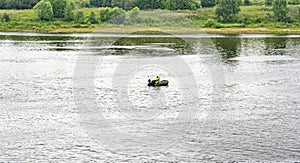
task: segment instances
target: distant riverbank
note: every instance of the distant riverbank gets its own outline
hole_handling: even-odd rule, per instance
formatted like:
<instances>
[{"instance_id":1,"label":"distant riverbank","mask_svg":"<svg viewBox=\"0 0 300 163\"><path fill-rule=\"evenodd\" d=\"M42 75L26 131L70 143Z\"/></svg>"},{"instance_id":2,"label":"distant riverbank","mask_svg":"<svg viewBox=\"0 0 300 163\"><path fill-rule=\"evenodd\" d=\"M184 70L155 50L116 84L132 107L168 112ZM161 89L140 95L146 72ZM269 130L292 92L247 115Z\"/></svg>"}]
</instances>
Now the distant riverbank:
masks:
<instances>
[{"instance_id":1,"label":"distant riverbank","mask_svg":"<svg viewBox=\"0 0 300 163\"><path fill-rule=\"evenodd\" d=\"M144 28L136 27L92 27L90 28L59 28L50 30L36 29L14 29L0 30L0 32L23 32L46 33L100 33L118 33L123 34L130 33L151 34L159 32L169 33L176 34L195 34L199 33L218 34L300 34L300 29L298 28L218 28L220 29L214 28L178 28L156 27L142 27Z\"/></svg>"},{"instance_id":2,"label":"distant riverbank","mask_svg":"<svg viewBox=\"0 0 300 163\"><path fill-rule=\"evenodd\" d=\"M37 21L35 10L0 10L0 16L5 13L10 15L10 21L0 23L0 32L26 32L49 33L91 33L95 32L100 33L129 33L138 32L147 34L148 33L152 33L157 31L161 32L181 34L206 33L213 34L300 34L300 22L299 24L296 15L294 18L294 22L291 23L277 22L273 15L270 7L260 6L242 6L241 11L238 16L239 21L235 23L227 23L223 24L216 21L214 16L215 8L202 8L198 10L192 11L187 10L179 11L156 10L150 11L139 11L136 17L133 18L130 12L126 12L122 23L115 24L110 22L101 22L93 24L87 20L91 12L97 13L95 19L100 20L99 12L100 8L87 8L77 9L77 11L82 11L86 20L80 23L73 21L68 22L61 19L55 19L51 21ZM300 6L295 5L290 7L290 12L295 13Z\"/></svg>"}]
</instances>

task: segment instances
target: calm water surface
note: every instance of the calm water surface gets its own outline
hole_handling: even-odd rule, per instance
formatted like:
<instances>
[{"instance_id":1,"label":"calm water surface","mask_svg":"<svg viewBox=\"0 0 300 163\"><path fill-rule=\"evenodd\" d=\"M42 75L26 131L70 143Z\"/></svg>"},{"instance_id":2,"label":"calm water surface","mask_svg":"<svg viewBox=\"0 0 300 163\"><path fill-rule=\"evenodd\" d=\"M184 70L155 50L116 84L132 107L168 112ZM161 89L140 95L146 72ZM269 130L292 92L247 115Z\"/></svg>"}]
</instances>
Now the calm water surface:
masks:
<instances>
[{"instance_id":1,"label":"calm water surface","mask_svg":"<svg viewBox=\"0 0 300 163\"><path fill-rule=\"evenodd\" d=\"M270 161L300 161L300 35L235 35L231 36L217 35L146 35L62 34L0 33L0 155L0 161L142 161L255 161L259 160ZM158 73L162 79L169 79L170 87L150 88L146 86L148 78L154 78Z\"/></svg>"}]
</instances>

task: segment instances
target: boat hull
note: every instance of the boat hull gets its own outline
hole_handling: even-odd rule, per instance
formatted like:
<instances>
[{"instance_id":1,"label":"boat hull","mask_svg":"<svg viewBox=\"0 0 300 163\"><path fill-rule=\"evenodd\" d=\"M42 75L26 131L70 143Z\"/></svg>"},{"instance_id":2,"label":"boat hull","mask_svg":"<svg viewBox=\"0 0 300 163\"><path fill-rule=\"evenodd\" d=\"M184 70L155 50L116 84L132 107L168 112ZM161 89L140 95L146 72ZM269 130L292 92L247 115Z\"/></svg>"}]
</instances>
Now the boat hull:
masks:
<instances>
[{"instance_id":1,"label":"boat hull","mask_svg":"<svg viewBox=\"0 0 300 163\"><path fill-rule=\"evenodd\" d=\"M168 80L162 80L162 81L158 83L157 84L155 80L150 81L148 82L148 86L168 86L168 82L169 84Z\"/></svg>"}]
</instances>

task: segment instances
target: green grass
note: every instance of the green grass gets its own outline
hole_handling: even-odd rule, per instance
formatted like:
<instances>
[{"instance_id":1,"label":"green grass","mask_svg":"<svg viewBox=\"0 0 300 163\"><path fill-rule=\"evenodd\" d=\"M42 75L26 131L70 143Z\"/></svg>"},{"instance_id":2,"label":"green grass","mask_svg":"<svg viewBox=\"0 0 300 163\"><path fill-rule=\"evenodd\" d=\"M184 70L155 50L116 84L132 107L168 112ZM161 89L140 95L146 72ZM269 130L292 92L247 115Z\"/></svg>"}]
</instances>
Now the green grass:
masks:
<instances>
[{"instance_id":1,"label":"green grass","mask_svg":"<svg viewBox=\"0 0 300 163\"><path fill-rule=\"evenodd\" d=\"M228 23L224 24L215 21L216 17L215 12L216 7L210 8L203 8L193 11L186 10L171 12L163 10L147 11L140 11L138 15L135 19L131 19L129 11L126 14L126 21L120 24L102 23L96 24L92 24L87 21L84 23L79 24L74 22L66 22L61 19L56 19L50 22L40 21L36 19L35 11L31 10L0 10L0 19L4 13L9 13L11 20L8 22L0 22L0 31L22 31L45 32L90 32L97 29L106 32L119 32L148 30L151 32L154 28L158 29L159 28L174 31L180 30L183 31L198 31L194 28L207 28L208 21L213 24L207 31L212 32L226 32L226 30L217 30L221 28L227 29L231 28L236 30L239 33L245 31L237 29L249 29L249 32L256 33L256 32L277 33L289 33L289 31L293 33L300 33L300 16L299 11L300 5L289 5L290 10L288 15L291 19L290 23L277 22L277 19L275 18L271 7L264 6L264 0L251 0L251 6L241 6L241 10L237 16L235 23ZM82 8L76 10L83 11L86 19L88 18L91 12L96 12L96 18L99 19L99 8ZM267 30L262 30L262 28L266 28ZM195 26L196 23L199 26Z\"/></svg>"},{"instance_id":2,"label":"green grass","mask_svg":"<svg viewBox=\"0 0 300 163\"><path fill-rule=\"evenodd\" d=\"M251 5L264 5L265 1L266 0L252 0L250 1Z\"/></svg>"}]
</instances>

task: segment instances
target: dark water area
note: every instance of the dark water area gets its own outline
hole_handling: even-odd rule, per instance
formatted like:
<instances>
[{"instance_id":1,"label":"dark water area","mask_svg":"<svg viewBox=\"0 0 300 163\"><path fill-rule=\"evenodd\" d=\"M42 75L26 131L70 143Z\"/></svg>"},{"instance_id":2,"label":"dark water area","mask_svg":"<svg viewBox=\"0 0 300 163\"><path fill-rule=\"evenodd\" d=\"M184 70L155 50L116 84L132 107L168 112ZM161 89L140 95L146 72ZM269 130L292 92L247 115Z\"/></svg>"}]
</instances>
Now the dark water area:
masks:
<instances>
[{"instance_id":1,"label":"dark water area","mask_svg":"<svg viewBox=\"0 0 300 163\"><path fill-rule=\"evenodd\" d=\"M26 162L37 161L178 161L186 162L191 161L285 161L292 162L300 160L300 119L300 35L212 35L206 34L188 35L94 34L47 34L25 33L0 33L0 161ZM147 79L154 79L157 74L169 81L169 87L147 87Z\"/></svg>"}]
</instances>

